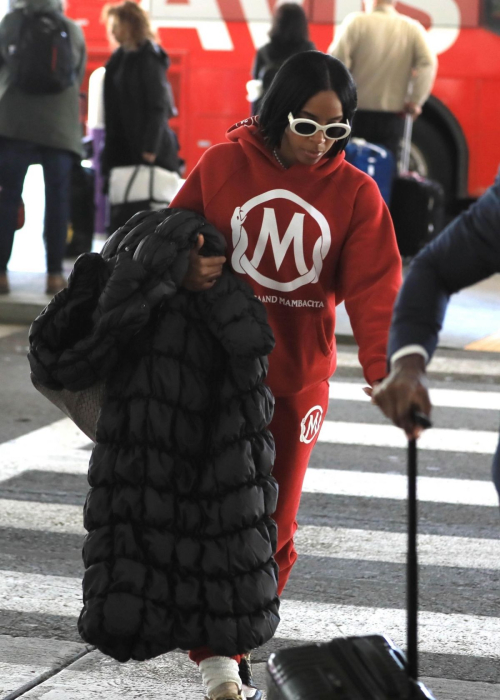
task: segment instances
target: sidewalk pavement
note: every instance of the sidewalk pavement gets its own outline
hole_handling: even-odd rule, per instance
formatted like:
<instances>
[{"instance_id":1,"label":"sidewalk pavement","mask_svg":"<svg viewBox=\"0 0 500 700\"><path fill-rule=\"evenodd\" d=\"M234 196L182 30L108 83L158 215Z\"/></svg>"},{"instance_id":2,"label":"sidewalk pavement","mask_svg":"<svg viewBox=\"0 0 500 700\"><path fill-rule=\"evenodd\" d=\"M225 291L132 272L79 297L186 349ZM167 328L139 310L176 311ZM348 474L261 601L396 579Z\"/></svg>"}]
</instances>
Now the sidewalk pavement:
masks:
<instances>
[{"instance_id":1,"label":"sidewalk pavement","mask_svg":"<svg viewBox=\"0 0 500 700\"><path fill-rule=\"evenodd\" d=\"M440 338L439 348L449 348L500 352L500 273L482 282L458 293L451 298L444 326ZM27 271L15 270L8 272L12 290L9 295L0 295L0 324L29 325L48 303L51 297L44 294L45 280L45 273L41 271ZM354 343L353 332L343 304L337 308L337 325L336 334L338 343ZM75 260L65 260L65 275L69 274Z\"/></svg>"}]
</instances>

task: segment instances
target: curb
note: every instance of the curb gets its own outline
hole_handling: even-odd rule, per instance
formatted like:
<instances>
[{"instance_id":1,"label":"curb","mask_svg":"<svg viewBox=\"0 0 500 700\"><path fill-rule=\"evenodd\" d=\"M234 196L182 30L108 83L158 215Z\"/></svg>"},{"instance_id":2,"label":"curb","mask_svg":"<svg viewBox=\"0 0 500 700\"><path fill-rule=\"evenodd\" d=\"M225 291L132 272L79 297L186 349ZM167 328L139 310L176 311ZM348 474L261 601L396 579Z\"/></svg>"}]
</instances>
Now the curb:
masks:
<instances>
[{"instance_id":1,"label":"curb","mask_svg":"<svg viewBox=\"0 0 500 700\"><path fill-rule=\"evenodd\" d=\"M0 324L30 325L46 306L50 300L48 296L46 301L41 301L35 297L31 300L2 299L0 302Z\"/></svg>"}]
</instances>

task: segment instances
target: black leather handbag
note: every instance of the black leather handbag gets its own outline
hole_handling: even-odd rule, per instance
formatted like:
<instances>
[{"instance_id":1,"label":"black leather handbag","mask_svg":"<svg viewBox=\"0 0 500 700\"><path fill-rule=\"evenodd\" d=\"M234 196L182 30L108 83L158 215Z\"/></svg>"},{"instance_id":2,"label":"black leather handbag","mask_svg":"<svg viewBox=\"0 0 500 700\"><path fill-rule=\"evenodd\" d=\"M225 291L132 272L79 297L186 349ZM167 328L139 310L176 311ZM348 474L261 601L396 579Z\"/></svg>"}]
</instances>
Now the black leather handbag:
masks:
<instances>
[{"instance_id":1,"label":"black leather handbag","mask_svg":"<svg viewBox=\"0 0 500 700\"><path fill-rule=\"evenodd\" d=\"M267 665L267 700L435 700L434 696L418 681L417 634L418 601L417 532L417 506L416 489L417 463L416 440L411 440L408 447L408 531L407 586L408 617L407 628L407 659L404 654L389 638L382 635L356 636L334 639L330 642L281 650L270 656ZM430 427L430 423L426 416L418 414L414 416L422 427Z\"/></svg>"}]
</instances>

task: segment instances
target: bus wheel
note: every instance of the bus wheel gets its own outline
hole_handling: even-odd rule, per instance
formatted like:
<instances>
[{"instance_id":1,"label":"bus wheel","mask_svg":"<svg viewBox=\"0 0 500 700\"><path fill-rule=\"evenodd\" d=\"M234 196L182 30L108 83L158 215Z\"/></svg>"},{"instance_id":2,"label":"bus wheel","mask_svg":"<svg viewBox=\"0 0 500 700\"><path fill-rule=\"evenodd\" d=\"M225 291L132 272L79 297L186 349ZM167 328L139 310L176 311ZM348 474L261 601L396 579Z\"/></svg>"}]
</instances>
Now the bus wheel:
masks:
<instances>
[{"instance_id":1,"label":"bus wheel","mask_svg":"<svg viewBox=\"0 0 500 700\"><path fill-rule=\"evenodd\" d=\"M446 135L431 122L421 117L415 121L413 129L410 168L415 170L424 177L440 182L445 192L445 199L447 210L452 205L455 198L455 185L454 174L456 166L454 153L452 145Z\"/></svg>"}]
</instances>

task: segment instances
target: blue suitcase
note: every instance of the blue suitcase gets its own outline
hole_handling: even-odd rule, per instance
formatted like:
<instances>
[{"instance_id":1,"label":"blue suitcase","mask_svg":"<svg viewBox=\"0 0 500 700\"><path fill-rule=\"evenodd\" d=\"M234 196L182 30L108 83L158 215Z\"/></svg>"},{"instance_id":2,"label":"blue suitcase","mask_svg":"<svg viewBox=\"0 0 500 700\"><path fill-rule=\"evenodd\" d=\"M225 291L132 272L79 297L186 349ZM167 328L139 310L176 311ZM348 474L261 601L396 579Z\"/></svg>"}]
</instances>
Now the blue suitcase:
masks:
<instances>
[{"instance_id":1,"label":"blue suitcase","mask_svg":"<svg viewBox=\"0 0 500 700\"><path fill-rule=\"evenodd\" d=\"M348 143L345 150L345 156L347 161L369 175L374 178L378 185L383 198L388 206L391 199L392 185L396 171L394 157L392 153L382 146L370 143L363 139L357 138L353 138Z\"/></svg>"}]
</instances>

